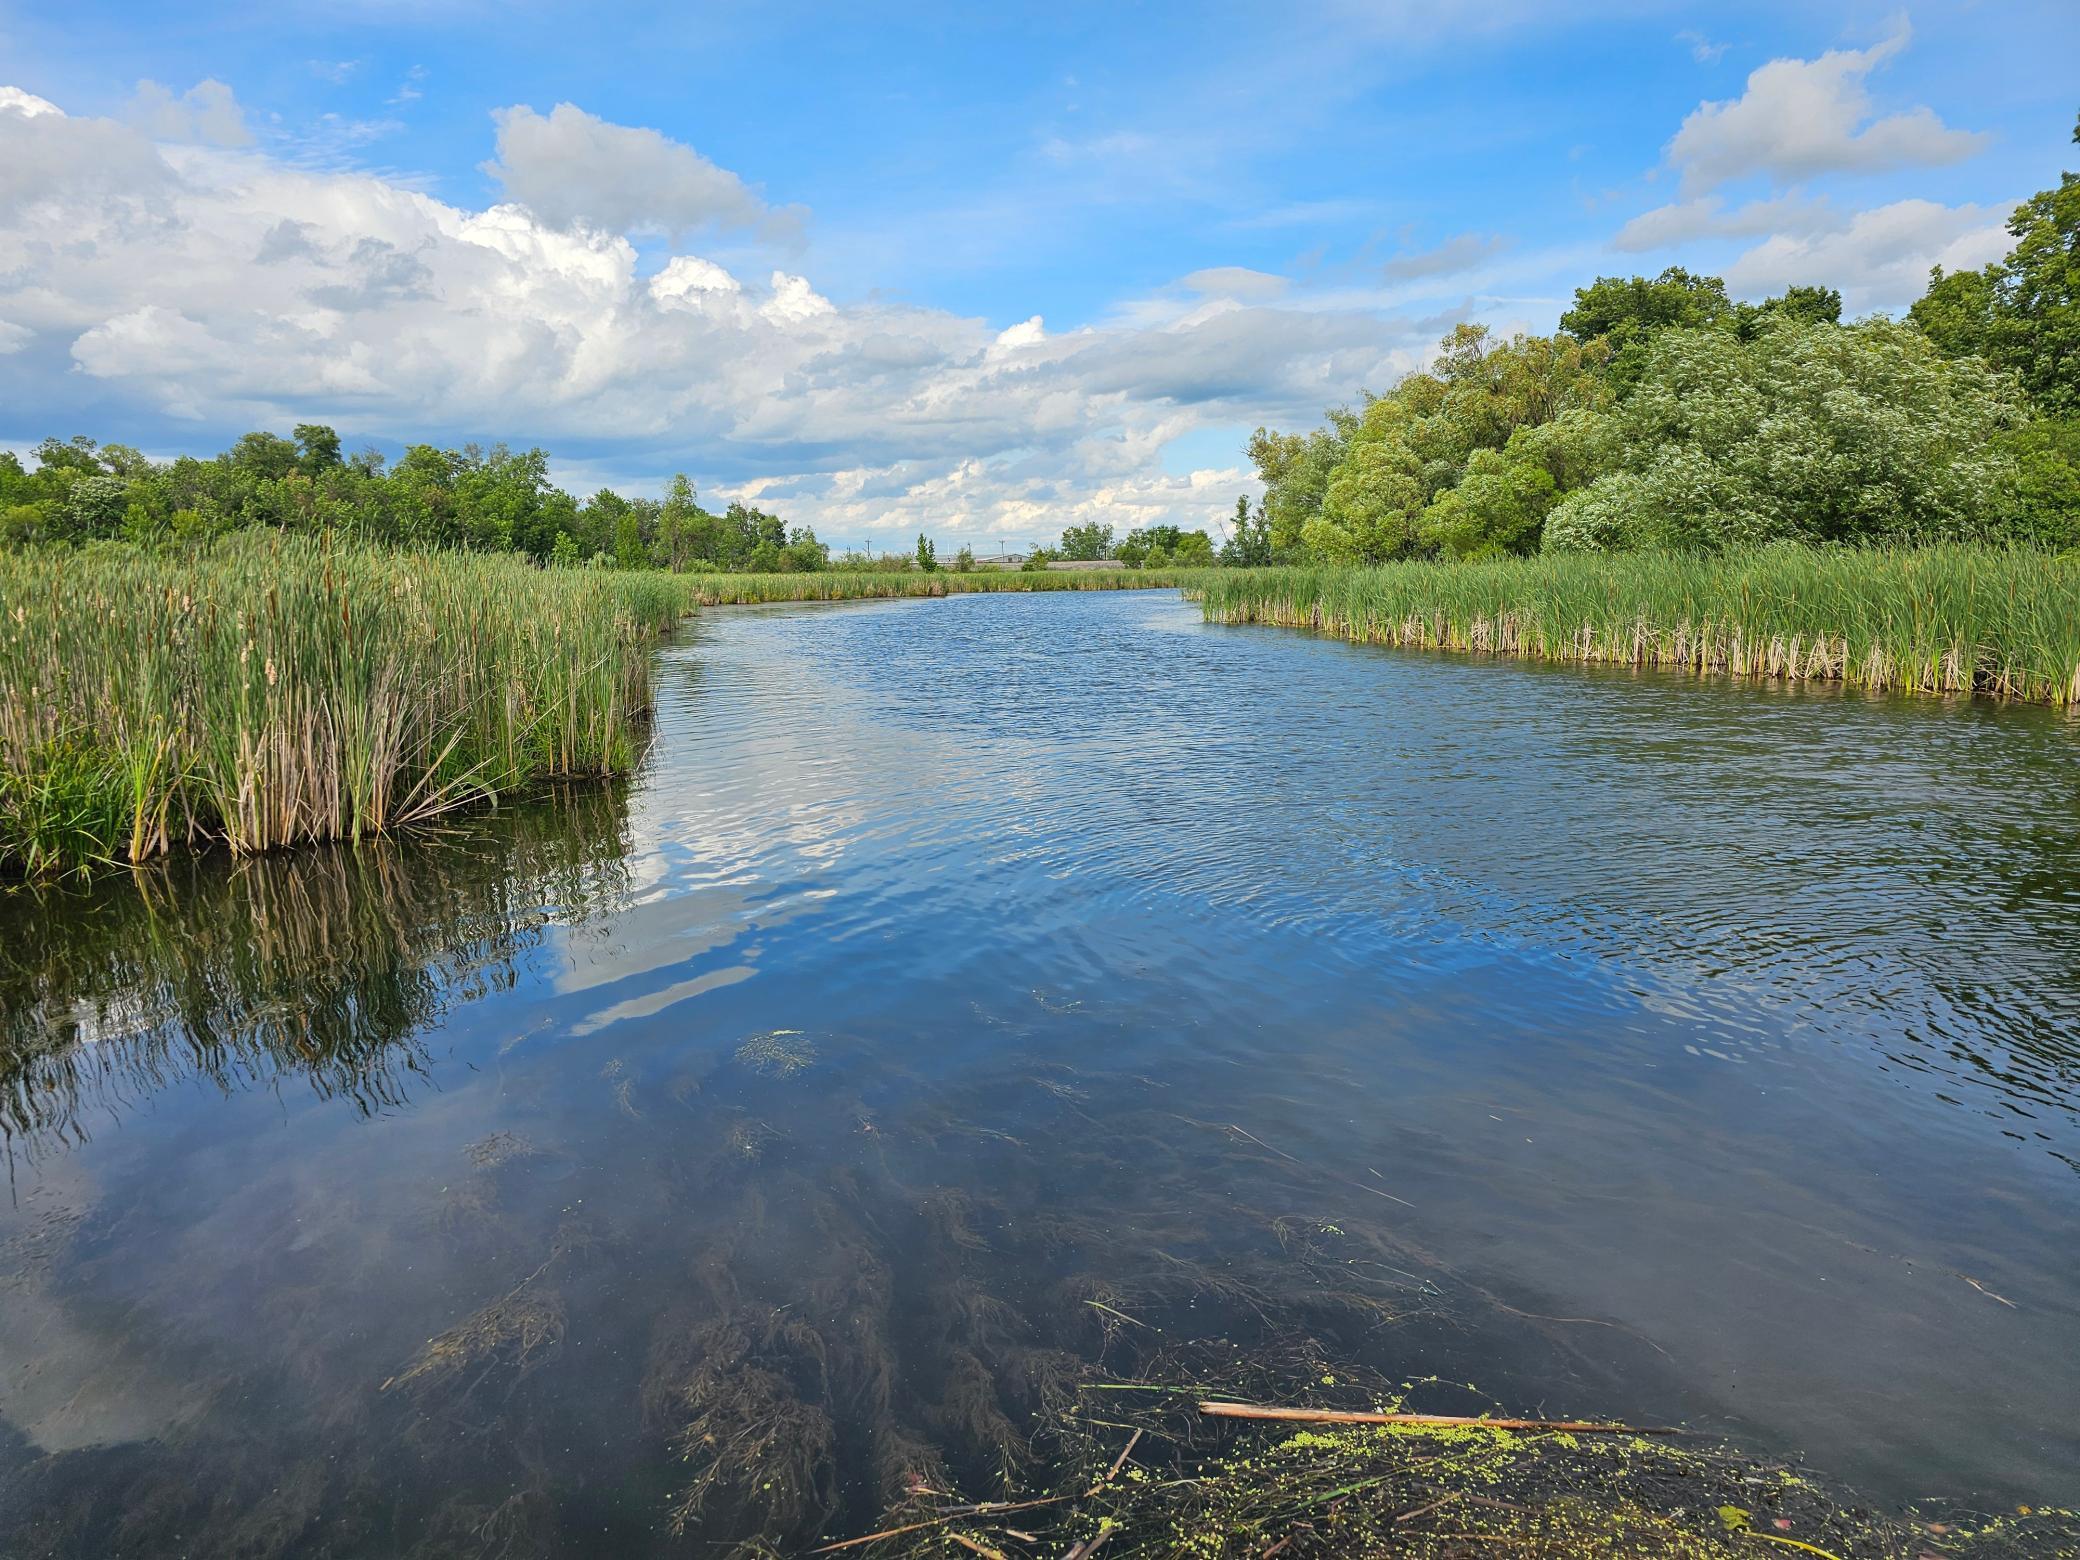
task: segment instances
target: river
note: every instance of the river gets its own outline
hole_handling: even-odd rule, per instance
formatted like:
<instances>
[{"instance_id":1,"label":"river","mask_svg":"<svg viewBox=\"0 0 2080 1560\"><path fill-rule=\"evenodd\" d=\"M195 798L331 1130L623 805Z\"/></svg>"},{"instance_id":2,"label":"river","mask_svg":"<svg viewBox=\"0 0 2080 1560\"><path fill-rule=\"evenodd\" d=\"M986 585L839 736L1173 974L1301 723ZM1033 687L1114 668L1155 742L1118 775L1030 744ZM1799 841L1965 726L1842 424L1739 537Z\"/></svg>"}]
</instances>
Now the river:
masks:
<instances>
[{"instance_id":1,"label":"river","mask_svg":"<svg viewBox=\"0 0 2080 1560\"><path fill-rule=\"evenodd\" d=\"M984 1497L1038 1477L1068 1384L1211 1340L1242 1358L1366 1359L1428 1409L1674 1419L1810 1465L1877 1501L2080 1502L2080 728L2053 712L1373 650L1288 631L1210 626L1171 592L983 596L704 612L660 655L656 732L640 772L391 842L233 864L210 857L76 892L0 896L0 1524L40 1554L664 1553L739 1529L859 1531L903 1479L930 1476ZM758 1476L727 1463L764 1426Z\"/></svg>"}]
</instances>

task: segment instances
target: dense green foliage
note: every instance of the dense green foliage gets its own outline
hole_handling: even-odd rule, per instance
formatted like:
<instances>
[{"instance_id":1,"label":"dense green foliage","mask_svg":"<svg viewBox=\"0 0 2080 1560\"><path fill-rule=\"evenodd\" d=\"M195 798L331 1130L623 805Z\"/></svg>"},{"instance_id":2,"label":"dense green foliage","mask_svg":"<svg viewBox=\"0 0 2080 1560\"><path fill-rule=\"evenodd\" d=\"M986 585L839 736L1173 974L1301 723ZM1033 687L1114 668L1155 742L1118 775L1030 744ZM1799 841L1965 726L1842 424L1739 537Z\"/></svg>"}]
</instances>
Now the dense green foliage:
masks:
<instances>
[{"instance_id":1,"label":"dense green foliage","mask_svg":"<svg viewBox=\"0 0 2080 1560\"><path fill-rule=\"evenodd\" d=\"M2015 375L2036 405L2053 417L2080 417L2080 174L2063 172L2058 188L2039 192L2014 210L2007 228L2015 244L2005 260L1976 272L1932 272L1928 293L1910 310L1910 320L1950 356L1978 355ZM2080 122L2072 138L2080 144Z\"/></svg>"},{"instance_id":2,"label":"dense green foliage","mask_svg":"<svg viewBox=\"0 0 2080 1560\"><path fill-rule=\"evenodd\" d=\"M1633 393L1582 431L1583 466L1603 470L1552 508L1541 538L1547 550L1601 550L1652 547L1706 550L1779 541L1863 543L1982 537L2005 531L1998 503L2014 469L1995 438L2023 417L2003 377L1978 358L1945 359L1913 328L1878 319L1852 327L1767 325L1748 342L1710 331L1672 330L1654 339Z\"/></svg>"},{"instance_id":3,"label":"dense green foliage","mask_svg":"<svg viewBox=\"0 0 2080 1560\"><path fill-rule=\"evenodd\" d=\"M372 451L343 458L338 434L323 425L300 425L293 440L252 432L216 458L152 462L123 445L49 439L36 449L34 469L0 451L0 545L121 539L142 543L197 540L248 529L337 536L363 544L520 552L546 564L594 560L621 568L806 570L827 566L829 550L808 529L788 529L777 516L737 503L718 514L702 508L690 480L677 476L662 500L629 499L605 488L582 504L548 480L548 455L540 449L410 447L393 465Z\"/></svg>"},{"instance_id":4,"label":"dense green foliage","mask_svg":"<svg viewBox=\"0 0 2080 1560\"><path fill-rule=\"evenodd\" d=\"M0 848L0 874L40 874L153 857L185 843L221 840L240 852L373 832L505 792L544 775L613 773L631 765L648 696L648 648L688 607L688 585L656 571L541 570L520 559L329 546L304 538L239 536L178 553L115 545L0 553Z\"/></svg>"},{"instance_id":5,"label":"dense green foliage","mask_svg":"<svg viewBox=\"0 0 2080 1560\"><path fill-rule=\"evenodd\" d=\"M1778 542L1893 545L2012 540L2053 547L2080 547L2080 174L2016 209L2011 255L1982 272L1936 274L1906 323L1877 318L1842 324L1840 294L1823 286L1798 286L1756 304L1731 299L1722 280L1672 268L1655 277L1602 277L1578 290L1555 335L1498 339L1483 327L1463 324L1442 342L1434 366L1302 436L1259 429L1249 448L1266 490L1256 514L1239 510L1235 561L1364 565L1403 559L1501 557L1539 552L1654 548L1705 551Z\"/></svg>"},{"instance_id":6,"label":"dense green foliage","mask_svg":"<svg viewBox=\"0 0 2080 1560\"><path fill-rule=\"evenodd\" d=\"M1827 549L1782 545L1762 549L1620 555L1550 552L1539 557L1462 563L1406 562L1369 569L1302 568L1207 572L1186 584L1211 620L1319 628L1365 642L1804 681L1840 682L1877 691L1986 694L2061 705L2080 705L2080 557L2021 546Z\"/></svg>"},{"instance_id":7,"label":"dense green foliage","mask_svg":"<svg viewBox=\"0 0 2080 1560\"><path fill-rule=\"evenodd\" d=\"M1111 557L1126 567L1152 569L1212 567L1217 561L1214 545L1203 528L1186 531L1175 525L1165 524L1132 530L1128 536L1113 547Z\"/></svg>"}]
</instances>

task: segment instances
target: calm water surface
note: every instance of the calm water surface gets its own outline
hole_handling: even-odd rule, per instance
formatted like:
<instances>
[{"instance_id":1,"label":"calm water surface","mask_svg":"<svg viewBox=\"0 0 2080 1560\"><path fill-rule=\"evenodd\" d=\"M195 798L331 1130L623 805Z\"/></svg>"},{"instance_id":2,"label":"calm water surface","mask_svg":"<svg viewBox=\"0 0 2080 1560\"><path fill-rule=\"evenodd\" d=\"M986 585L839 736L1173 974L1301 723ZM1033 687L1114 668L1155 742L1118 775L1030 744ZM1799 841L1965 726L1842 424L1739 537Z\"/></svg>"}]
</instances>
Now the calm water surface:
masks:
<instances>
[{"instance_id":1,"label":"calm water surface","mask_svg":"<svg viewBox=\"0 0 2080 1560\"><path fill-rule=\"evenodd\" d=\"M2048 712L1843 697L1374 651L1277 631L1207 627L1171 594L992 597L706 613L662 656L656 741L637 781L534 802L409 842L249 863L196 862L78 896L0 898L0 1551L50 1555L695 1553L736 1532L851 1533L914 1476L984 1495L1045 1479L1046 1427L1080 1374L1140 1372L1189 1339L1261 1358L1357 1359L1417 1386L1415 1407L1682 1419L1843 1478L1877 1500L2080 1501L2080 730Z\"/></svg>"}]
</instances>

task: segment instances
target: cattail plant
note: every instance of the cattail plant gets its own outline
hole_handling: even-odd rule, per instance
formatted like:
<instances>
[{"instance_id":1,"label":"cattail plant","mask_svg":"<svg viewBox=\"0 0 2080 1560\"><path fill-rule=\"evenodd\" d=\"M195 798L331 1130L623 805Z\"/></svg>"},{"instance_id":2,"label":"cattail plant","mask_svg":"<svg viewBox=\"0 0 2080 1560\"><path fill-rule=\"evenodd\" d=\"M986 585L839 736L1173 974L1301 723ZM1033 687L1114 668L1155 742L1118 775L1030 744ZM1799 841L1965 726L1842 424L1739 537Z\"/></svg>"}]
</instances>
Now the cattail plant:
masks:
<instances>
[{"instance_id":1,"label":"cattail plant","mask_svg":"<svg viewBox=\"0 0 2080 1560\"><path fill-rule=\"evenodd\" d=\"M541 569L511 555L390 553L244 534L200 553L172 555L115 547L0 554L0 874L52 875L100 863L141 861L180 847L219 842L240 853L385 831L502 794L543 776L615 773L633 764L648 703L648 651L688 606L685 582L665 574Z\"/></svg>"}]
</instances>

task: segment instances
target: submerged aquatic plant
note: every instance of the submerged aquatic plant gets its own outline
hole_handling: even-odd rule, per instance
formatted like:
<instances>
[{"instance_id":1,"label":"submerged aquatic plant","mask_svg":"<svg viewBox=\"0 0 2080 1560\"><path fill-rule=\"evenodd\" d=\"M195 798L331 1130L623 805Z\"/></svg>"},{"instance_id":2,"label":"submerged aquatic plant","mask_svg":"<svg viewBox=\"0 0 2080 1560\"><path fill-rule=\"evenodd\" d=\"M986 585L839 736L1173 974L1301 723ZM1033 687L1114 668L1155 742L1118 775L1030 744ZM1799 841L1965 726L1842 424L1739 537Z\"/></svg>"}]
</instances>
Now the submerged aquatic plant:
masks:
<instances>
[{"instance_id":1,"label":"submerged aquatic plant","mask_svg":"<svg viewBox=\"0 0 2080 1560\"><path fill-rule=\"evenodd\" d=\"M771 1030L749 1038L737 1048L735 1055L738 1062L755 1072L774 1077L790 1077L810 1067L816 1061L816 1049L799 1030Z\"/></svg>"}]
</instances>

